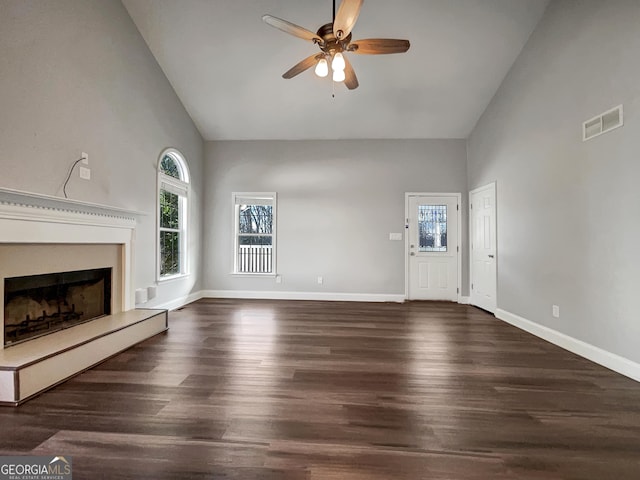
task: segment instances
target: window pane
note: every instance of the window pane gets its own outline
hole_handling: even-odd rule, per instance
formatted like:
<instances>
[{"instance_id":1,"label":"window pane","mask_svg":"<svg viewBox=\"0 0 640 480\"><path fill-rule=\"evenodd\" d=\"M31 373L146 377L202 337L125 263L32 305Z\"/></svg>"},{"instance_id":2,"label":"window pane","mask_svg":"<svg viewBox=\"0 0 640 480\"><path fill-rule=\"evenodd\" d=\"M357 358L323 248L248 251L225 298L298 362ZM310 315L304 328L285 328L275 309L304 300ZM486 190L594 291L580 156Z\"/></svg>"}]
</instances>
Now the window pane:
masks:
<instances>
[{"instance_id":1,"label":"window pane","mask_svg":"<svg viewBox=\"0 0 640 480\"><path fill-rule=\"evenodd\" d=\"M177 232L173 232L161 231L160 234L161 275L163 276L176 274L180 273L180 234Z\"/></svg>"},{"instance_id":2,"label":"window pane","mask_svg":"<svg viewBox=\"0 0 640 480\"><path fill-rule=\"evenodd\" d=\"M419 252L447 252L447 205L420 205L418 212L419 238Z\"/></svg>"},{"instance_id":3,"label":"window pane","mask_svg":"<svg viewBox=\"0 0 640 480\"><path fill-rule=\"evenodd\" d=\"M273 207L270 205L239 205L239 232L242 233L265 234L269 234L273 233Z\"/></svg>"},{"instance_id":4,"label":"window pane","mask_svg":"<svg viewBox=\"0 0 640 480\"><path fill-rule=\"evenodd\" d=\"M168 228L179 229L179 195L161 189L160 194L160 226L163 228Z\"/></svg>"},{"instance_id":5,"label":"window pane","mask_svg":"<svg viewBox=\"0 0 640 480\"><path fill-rule=\"evenodd\" d=\"M179 168L176 161L169 155L165 155L162 159L160 165L160 170L165 174L174 178L182 180Z\"/></svg>"},{"instance_id":6,"label":"window pane","mask_svg":"<svg viewBox=\"0 0 640 480\"><path fill-rule=\"evenodd\" d=\"M242 235L238 237L239 241L238 249L237 272L242 273L272 273L272 269L273 249L272 244L273 240L272 236L244 236Z\"/></svg>"}]
</instances>

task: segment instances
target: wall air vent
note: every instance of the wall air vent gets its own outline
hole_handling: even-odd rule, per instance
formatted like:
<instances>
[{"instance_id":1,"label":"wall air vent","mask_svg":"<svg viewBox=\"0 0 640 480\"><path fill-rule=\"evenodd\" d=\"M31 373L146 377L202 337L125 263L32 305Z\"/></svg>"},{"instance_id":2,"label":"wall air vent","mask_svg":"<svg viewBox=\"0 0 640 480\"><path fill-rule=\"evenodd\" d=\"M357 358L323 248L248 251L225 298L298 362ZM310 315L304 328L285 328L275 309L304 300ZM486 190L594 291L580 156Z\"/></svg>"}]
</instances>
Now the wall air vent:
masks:
<instances>
[{"instance_id":1,"label":"wall air vent","mask_svg":"<svg viewBox=\"0 0 640 480\"><path fill-rule=\"evenodd\" d=\"M583 123L583 142L615 129L623 125L623 106L619 105Z\"/></svg>"}]
</instances>

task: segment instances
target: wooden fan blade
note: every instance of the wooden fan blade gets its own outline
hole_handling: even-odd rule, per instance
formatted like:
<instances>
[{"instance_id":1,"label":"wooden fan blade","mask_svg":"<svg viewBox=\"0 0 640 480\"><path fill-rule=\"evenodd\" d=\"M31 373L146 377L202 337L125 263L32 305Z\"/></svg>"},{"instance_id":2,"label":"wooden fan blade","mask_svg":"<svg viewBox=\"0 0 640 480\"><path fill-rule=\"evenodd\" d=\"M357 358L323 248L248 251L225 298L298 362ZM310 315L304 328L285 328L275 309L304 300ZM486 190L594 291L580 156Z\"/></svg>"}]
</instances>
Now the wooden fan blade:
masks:
<instances>
[{"instance_id":1,"label":"wooden fan blade","mask_svg":"<svg viewBox=\"0 0 640 480\"><path fill-rule=\"evenodd\" d=\"M359 84L358 80L352 65L345 54L344 56L345 64L345 80L344 82L348 89L352 90L358 88Z\"/></svg>"},{"instance_id":2,"label":"wooden fan blade","mask_svg":"<svg viewBox=\"0 0 640 480\"><path fill-rule=\"evenodd\" d=\"M358 18L363 2L363 0L342 0L339 8L336 14L333 25L333 31L338 39L344 39L350 34Z\"/></svg>"},{"instance_id":3,"label":"wooden fan blade","mask_svg":"<svg viewBox=\"0 0 640 480\"><path fill-rule=\"evenodd\" d=\"M266 23L284 32L300 38L320 44L324 43L321 37L314 33L304 28L282 19L269 15L263 15L262 19Z\"/></svg>"},{"instance_id":4,"label":"wooden fan blade","mask_svg":"<svg viewBox=\"0 0 640 480\"><path fill-rule=\"evenodd\" d=\"M315 54L311 56L306 58L297 64L289 70L283 74L283 78L290 79L296 76L310 68L314 66L323 54Z\"/></svg>"},{"instance_id":5,"label":"wooden fan blade","mask_svg":"<svg viewBox=\"0 0 640 480\"><path fill-rule=\"evenodd\" d=\"M388 54L403 53L410 49L410 43L408 40L390 39L364 39L351 42L348 49L351 52L359 54L369 54L373 55L380 54Z\"/></svg>"}]
</instances>

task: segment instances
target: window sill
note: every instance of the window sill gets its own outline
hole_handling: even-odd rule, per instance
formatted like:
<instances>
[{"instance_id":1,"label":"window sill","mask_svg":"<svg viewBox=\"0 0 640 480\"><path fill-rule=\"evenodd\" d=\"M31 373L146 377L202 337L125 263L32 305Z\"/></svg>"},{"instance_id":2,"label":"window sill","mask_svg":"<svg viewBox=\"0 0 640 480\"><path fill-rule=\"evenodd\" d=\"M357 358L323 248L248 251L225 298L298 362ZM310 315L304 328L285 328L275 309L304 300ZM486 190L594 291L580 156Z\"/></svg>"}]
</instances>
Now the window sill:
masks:
<instances>
[{"instance_id":1,"label":"window sill","mask_svg":"<svg viewBox=\"0 0 640 480\"><path fill-rule=\"evenodd\" d=\"M192 274L188 273L184 273L182 274L178 274L169 276L159 277L157 280L158 283L163 283L178 280L183 279L190 276Z\"/></svg>"},{"instance_id":2,"label":"window sill","mask_svg":"<svg viewBox=\"0 0 640 480\"><path fill-rule=\"evenodd\" d=\"M278 273L249 273L235 272L231 272L230 275L237 277L276 277Z\"/></svg>"}]
</instances>

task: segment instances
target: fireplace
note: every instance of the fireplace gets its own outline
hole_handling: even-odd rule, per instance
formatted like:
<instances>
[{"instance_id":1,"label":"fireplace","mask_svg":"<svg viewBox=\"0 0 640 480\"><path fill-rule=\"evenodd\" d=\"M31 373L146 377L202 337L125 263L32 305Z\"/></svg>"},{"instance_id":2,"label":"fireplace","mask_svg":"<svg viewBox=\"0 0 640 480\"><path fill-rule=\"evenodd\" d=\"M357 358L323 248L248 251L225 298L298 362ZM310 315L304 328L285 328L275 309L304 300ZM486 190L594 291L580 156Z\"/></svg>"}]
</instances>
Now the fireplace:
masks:
<instances>
[{"instance_id":1,"label":"fireplace","mask_svg":"<svg viewBox=\"0 0 640 480\"><path fill-rule=\"evenodd\" d=\"M0 308L0 321L4 335L4 342L0 343L0 405L18 405L73 376L134 345L168 329L167 310L135 309L133 264L136 218L146 214L125 209L32 193L0 188L0 296L5 302L5 308Z\"/></svg>"},{"instance_id":2,"label":"fireplace","mask_svg":"<svg viewBox=\"0 0 640 480\"><path fill-rule=\"evenodd\" d=\"M5 278L4 289L4 347L57 331L107 315L111 314L111 288L112 268L98 268L94 269Z\"/></svg>"}]
</instances>

